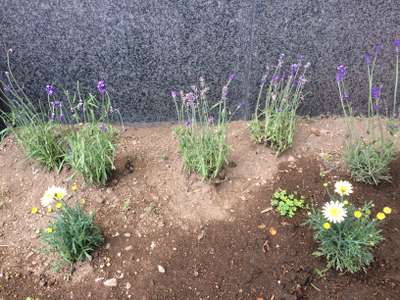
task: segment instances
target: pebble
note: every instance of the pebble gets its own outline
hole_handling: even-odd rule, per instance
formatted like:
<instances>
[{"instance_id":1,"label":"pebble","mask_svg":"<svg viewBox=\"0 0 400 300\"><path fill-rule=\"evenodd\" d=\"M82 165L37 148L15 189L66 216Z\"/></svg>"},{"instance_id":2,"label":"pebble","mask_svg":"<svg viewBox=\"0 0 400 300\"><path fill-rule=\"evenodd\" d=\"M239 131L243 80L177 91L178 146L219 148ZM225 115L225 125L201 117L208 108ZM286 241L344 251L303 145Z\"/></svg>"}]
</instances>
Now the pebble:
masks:
<instances>
[{"instance_id":1,"label":"pebble","mask_svg":"<svg viewBox=\"0 0 400 300\"><path fill-rule=\"evenodd\" d=\"M104 285L108 287L116 287L117 285L117 280L116 278L112 278L110 279L109 279L103 282Z\"/></svg>"},{"instance_id":2,"label":"pebble","mask_svg":"<svg viewBox=\"0 0 400 300\"><path fill-rule=\"evenodd\" d=\"M131 245L126 247L125 248L124 250L126 251L129 251L133 249L133 246Z\"/></svg>"},{"instance_id":3,"label":"pebble","mask_svg":"<svg viewBox=\"0 0 400 300\"><path fill-rule=\"evenodd\" d=\"M160 265L158 265L158 271L161 273L165 273L166 272L164 267Z\"/></svg>"}]
</instances>

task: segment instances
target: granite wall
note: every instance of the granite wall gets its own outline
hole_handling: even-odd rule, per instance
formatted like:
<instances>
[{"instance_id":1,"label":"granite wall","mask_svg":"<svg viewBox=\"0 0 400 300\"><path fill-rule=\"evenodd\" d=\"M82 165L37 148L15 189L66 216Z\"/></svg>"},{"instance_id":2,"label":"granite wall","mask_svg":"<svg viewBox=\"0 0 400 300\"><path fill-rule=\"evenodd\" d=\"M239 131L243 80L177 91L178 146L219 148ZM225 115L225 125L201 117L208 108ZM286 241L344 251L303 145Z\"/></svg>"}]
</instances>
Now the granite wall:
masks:
<instances>
[{"instance_id":1,"label":"granite wall","mask_svg":"<svg viewBox=\"0 0 400 300\"><path fill-rule=\"evenodd\" d=\"M235 71L237 76L229 96L233 107L242 102L247 103L240 116L244 117L252 111L257 90L265 65L273 63L281 52L294 59L301 53L311 64L307 97L301 109L301 113L314 115L340 112L334 76L336 67L340 62L349 65L349 72L352 79L352 100L360 110L365 103L366 88L365 69L362 59L363 53L377 43L385 45L376 79L384 86L384 96L392 95L394 52L392 41L400 35L400 0L179 0L66 0L0 0L0 39L2 51L0 69L5 71L4 54L6 49L13 48L12 65L17 76L35 99L45 99L44 84L51 83L69 88L79 80L83 86L95 89L97 80L104 79L126 121L156 121L173 120L175 116L174 106L170 96L170 89L190 86L202 74L218 93L229 72Z\"/></svg>"}]
</instances>

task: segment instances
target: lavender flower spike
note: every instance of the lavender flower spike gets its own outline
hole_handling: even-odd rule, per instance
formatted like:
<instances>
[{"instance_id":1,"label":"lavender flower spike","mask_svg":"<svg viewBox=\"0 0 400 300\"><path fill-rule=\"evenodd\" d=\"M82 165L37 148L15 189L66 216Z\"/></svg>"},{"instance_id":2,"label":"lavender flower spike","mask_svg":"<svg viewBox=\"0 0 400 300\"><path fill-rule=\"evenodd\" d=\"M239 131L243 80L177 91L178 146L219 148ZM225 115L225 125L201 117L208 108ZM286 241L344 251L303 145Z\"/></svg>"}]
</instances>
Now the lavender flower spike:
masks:
<instances>
[{"instance_id":1,"label":"lavender flower spike","mask_svg":"<svg viewBox=\"0 0 400 300\"><path fill-rule=\"evenodd\" d=\"M369 66L370 64L371 66L371 60L372 62L371 55L368 53L367 52L364 56L365 63Z\"/></svg>"},{"instance_id":2,"label":"lavender flower spike","mask_svg":"<svg viewBox=\"0 0 400 300\"><path fill-rule=\"evenodd\" d=\"M99 93L103 95L106 91L106 86L104 80L100 80L99 82L98 80L97 88L99 92Z\"/></svg>"},{"instance_id":3,"label":"lavender flower spike","mask_svg":"<svg viewBox=\"0 0 400 300\"><path fill-rule=\"evenodd\" d=\"M175 99L177 96L177 94L175 90L172 90L171 92L171 96Z\"/></svg>"},{"instance_id":4,"label":"lavender flower spike","mask_svg":"<svg viewBox=\"0 0 400 300\"><path fill-rule=\"evenodd\" d=\"M50 96L54 94L55 93L55 89L54 86L47 84L49 85L46 85L45 89L47 93L48 96Z\"/></svg>"},{"instance_id":5,"label":"lavender flower spike","mask_svg":"<svg viewBox=\"0 0 400 300\"><path fill-rule=\"evenodd\" d=\"M298 64L292 64L290 67L290 72L293 77L296 73L297 73L299 65L298 67Z\"/></svg>"},{"instance_id":6,"label":"lavender flower spike","mask_svg":"<svg viewBox=\"0 0 400 300\"><path fill-rule=\"evenodd\" d=\"M373 99L378 100L380 99L381 93L381 88L376 86L374 87L372 87L371 90L371 94Z\"/></svg>"},{"instance_id":7,"label":"lavender flower spike","mask_svg":"<svg viewBox=\"0 0 400 300\"><path fill-rule=\"evenodd\" d=\"M228 80L231 81L235 79L236 78L236 74L233 72L232 71L229 75Z\"/></svg>"},{"instance_id":8,"label":"lavender flower spike","mask_svg":"<svg viewBox=\"0 0 400 300\"><path fill-rule=\"evenodd\" d=\"M394 42L395 48L396 46L396 51L399 52L400 52L400 39L396 39Z\"/></svg>"},{"instance_id":9,"label":"lavender flower spike","mask_svg":"<svg viewBox=\"0 0 400 300\"><path fill-rule=\"evenodd\" d=\"M339 82L343 81L343 80L345 77L347 73L347 67L343 65L339 65L337 68L336 81Z\"/></svg>"}]
</instances>

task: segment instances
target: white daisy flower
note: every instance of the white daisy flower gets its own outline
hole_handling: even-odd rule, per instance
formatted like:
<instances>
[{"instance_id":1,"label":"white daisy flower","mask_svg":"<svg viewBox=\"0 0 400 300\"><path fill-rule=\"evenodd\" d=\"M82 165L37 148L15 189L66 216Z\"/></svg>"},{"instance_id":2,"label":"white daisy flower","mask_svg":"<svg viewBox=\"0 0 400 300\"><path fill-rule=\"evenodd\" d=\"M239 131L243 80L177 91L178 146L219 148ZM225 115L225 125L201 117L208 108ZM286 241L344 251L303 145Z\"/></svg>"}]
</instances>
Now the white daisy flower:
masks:
<instances>
[{"instance_id":1,"label":"white daisy flower","mask_svg":"<svg viewBox=\"0 0 400 300\"><path fill-rule=\"evenodd\" d=\"M336 223L341 223L347 215L347 211L345 207L344 208L344 204L338 201L333 201L326 203L323 207L322 211L324 216L329 222Z\"/></svg>"},{"instance_id":2,"label":"white daisy flower","mask_svg":"<svg viewBox=\"0 0 400 300\"><path fill-rule=\"evenodd\" d=\"M341 196L349 196L352 192L353 194L353 188L351 183L347 181L337 181L335 184L335 192Z\"/></svg>"},{"instance_id":3,"label":"white daisy flower","mask_svg":"<svg viewBox=\"0 0 400 300\"><path fill-rule=\"evenodd\" d=\"M44 207L49 207L56 201L61 201L67 194L67 190L61 187L51 186L53 187L48 188L41 199L41 205Z\"/></svg>"}]
</instances>

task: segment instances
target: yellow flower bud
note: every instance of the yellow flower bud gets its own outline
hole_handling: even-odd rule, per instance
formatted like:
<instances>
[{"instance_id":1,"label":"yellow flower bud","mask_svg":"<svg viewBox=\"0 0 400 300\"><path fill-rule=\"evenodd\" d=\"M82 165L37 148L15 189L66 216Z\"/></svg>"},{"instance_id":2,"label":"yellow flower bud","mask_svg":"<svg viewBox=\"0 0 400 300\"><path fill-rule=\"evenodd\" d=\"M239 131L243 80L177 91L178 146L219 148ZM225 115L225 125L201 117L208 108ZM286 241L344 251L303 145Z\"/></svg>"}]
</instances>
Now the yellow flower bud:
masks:
<instances>
[{"instance_id":1,"label":"yellow flower bud","mask_svg":"<svg viewBox=\"0 0 400 300\"><path fill-rule=\"evenodd\" d=\"M378 220L382 220L385 219L385 214L382 212L378 212L380 213L377 213L376 217Z\"/></svg>"},{"instance_id":2,"label":"yellow flower bud","mask_svg":"<svg viewBox=\"0 0 400 300\"><path fill-rule=\"evenodd\" d=\"M327 222L322 225L324 229L329 230L331 228L331 224Z\"/></svg>"},{"instance_id":3,"label":"yellow flower bud","mask_svg":"<svg viewBox=\"0 0 400 300\"><path fill-rule=\"evenodd\" d=\"M57 202L56 205L57 210L58 209L62 208L62 203L61 202Z\"/></svg>"},{"instance_id":4,"label":"yellow flower bud","mask_svg":"<svg viewBox=\"0 0 400 300\"><path fill-rule=\"evenodd\" d=\"M362 217L362 212L358 210L357 210L353 212L355 213L354 214L355 218L359 219L360 218Z\"/></svg>"},{"instance_id":5,"label":"yellow flower bud","mask_svg":"<svg viewBox=\"0 0 400 300\"><path fill-rule=\"evenodd\" d=\"M52 233L53 232L53 228L49 227L47 229L47 233Z\"/></svg>"},{"instance_id":6,"label":"yellow flower bud","mask_svg":"<svg viewBox=\"0 0 400 300\"><path fill-rule=\"evenodd\" d=\"M38 208L36 207L32 207L31 212L32 214L36 214L38 212Z\"/></svg>"},{"instance_id":7,"label":"yellow flower bud","mask_svg":"<svg viewBox=\"0 0 400 300\"><path fill-rule=\"evenodd\" d=\"M387 214L391 214L392 210L390 207L384 207L383 210L384 213Z\"/></svg>"},{"instance_id":8,"label":"yellow flower bud","mask_svg":"<svg viewBox=\"0 0 400 300\"><path fill-rule=\"evenodd\" d=\"M71 187L71 190L75 192L76 191L78 190L78 185L75 183L73 183Z\"/></svg>"}]
</instances>

